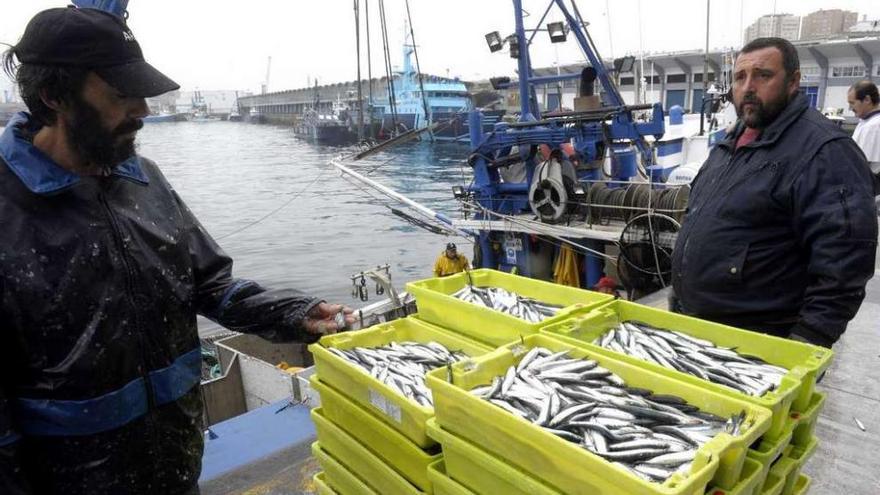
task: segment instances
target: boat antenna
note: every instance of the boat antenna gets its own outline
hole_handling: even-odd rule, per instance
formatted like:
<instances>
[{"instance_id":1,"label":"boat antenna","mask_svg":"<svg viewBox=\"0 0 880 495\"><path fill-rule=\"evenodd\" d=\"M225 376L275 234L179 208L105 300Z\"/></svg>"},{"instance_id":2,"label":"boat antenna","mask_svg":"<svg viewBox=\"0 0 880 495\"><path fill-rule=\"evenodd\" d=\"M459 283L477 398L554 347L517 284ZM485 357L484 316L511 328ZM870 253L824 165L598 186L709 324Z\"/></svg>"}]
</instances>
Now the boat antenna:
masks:
<instances>
[{"instance_id":1,"label":"boat antenna","mask_svg":"<svg viewBox=\"0 0 880 495\"><path fill-rule=\"evenodd\" d=\"M418 77L419 84L423 108L426 120L425 125L429 127L432 122L432 115L430 112L424 87L423 80L423 75L420 66L413 26L410 11L409 0L405 0L406 9L411 41L416 63L416 70ZM431 133L431 137L433 141L433 133Z\"/></svg>"}]
</instances>

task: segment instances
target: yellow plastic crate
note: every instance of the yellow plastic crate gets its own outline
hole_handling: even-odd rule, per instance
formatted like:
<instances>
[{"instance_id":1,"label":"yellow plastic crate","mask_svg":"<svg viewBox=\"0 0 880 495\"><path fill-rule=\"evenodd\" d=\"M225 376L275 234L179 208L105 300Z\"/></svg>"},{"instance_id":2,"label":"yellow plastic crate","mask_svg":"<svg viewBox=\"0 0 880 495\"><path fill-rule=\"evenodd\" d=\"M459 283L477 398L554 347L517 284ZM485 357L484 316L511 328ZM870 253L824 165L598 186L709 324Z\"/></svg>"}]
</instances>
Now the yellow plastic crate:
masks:
<instances>
[{"instance_id":1,"label":"yellow plastic crate","mask_svg":"<svg viewBox=\"0 0 880 495\"><path fill-rule=\"evenodd\" d=\"M410 482L419 488L426 491L430 490L427 469L428 465L440 459L442 455L437 447L429 451L423 450L397 431L389 426L369 411L359 406L331 387L321 382L317 375L313 375L310 380L312 386L321 396L321 407L326 418L352 436L360 443L365 446Z\"/></svg>"},{"instance_id":2,"label":"yellow plastic crate","mask_svg":"<svg viewBox=\"0 0 880 495\"><path fill-rule=\"evenodd\" d=\"M315 486L316 493L319 495L338 495L336 491L335 491L326 483L325 476L323 472L318 472L313 477L313 482Z\"/></svg>"},{"instance_id":3,"label":"yellow plastic crate","mask_svg":"<svg viewBox=\"0 0 880 495\"><path fill-rule=\"evenodd\" d=\"M375 491L384 495L416 495L426 493L413 485L375 455L370 450L330 421L325 417L321 408L311 410L311 417L316 427L319 446Z\"/></svg>"},{"instance_id":4,"label":"yellow plastic crate","mask_svg":"<svg viewBox=\"0 0 880 495\"><path fill-rule=\"evenodd\" d=\"M415 297L419 312L419 318L466 335L474 339L496 347L518 340L523 337L537 333L542 326L565 320L572 312L585 311L609 302L615 299L610 295L556 284L489 269L470 270L470 276L475 287L498 287L547 303L564 307L558 314L539 323L531 323L525 320L457 299L451 295L469 284L468 274L463 272L452 276L422 280L408 283L405 289Z\"/></svg>"},{"instance_id":5,"label":"yellow plastic crate","mask_svg":"<svg viewBox=\"0 0 880 495\"><path fill-rule=\"evenodd\" d=\"M800 412L792 411L789 416L790 426L793 432L791 444L803 447L808 446L813 438L813 433L818 420L819 415L824 407L827 398L826 394L819 392L815 392L812 398L809 406L805 412Z\"/></svg>"},{"instance_id":6,"label":"yellow plastic crate","mask_svg":"<svg viewBox=\"0 0 880 495\"><path fill-rule=\"evenodd\" d=\"M768 408L773 414L771 425L766 434L772 440L784 434L790 410L805 411L809 407L817 378L830 364L833 354L830 349L723 325L626 301L618 300L586 313L580 313L565 321L543 327L542 332L565 337L587 344L593 349L644 367L658 373L701 386L713 391ZM627 355L592 345L594 340L627 319L641 321L653 326L674 330L702 339L708 340L721 347L736 347L739 352L756 356L772 364L789 369L789 373L784 376L779 388L760 397L753 397L728 387Z\"/></svg>"},{"instance_id":7,"label":"yellow plastic crate","mask_svg":"<svg viewBox=\"0 0 880 495\"><path fill-rule=\"evenodd\" d=\"M741 476L739 481L734 488L727 490L719 488L711 488L706 491L706 495L760 495L760 492L755 493L762 485L764 480L761 477L763 467L760 462L746 457L743 467Z\"/></svg>"},{"instance_id":8,"label":"yellow plastic crate","mask_svg":"<svg viewBox=\"0 0 880 495\"><path fill-rule=\"evenodd\" d=\"M474 493L446 475L444 461L439 459L428 467L428 476L431 480L434 487L433 495L475 495Z\"/></svg>"},{"instance_id":9,"label":"yellow plastic crate","mask_svg":"<svg viewBox=\"0 0 880 495\"><path fill-rule=\"evenodd\" d=\"M818 437L813 437L809 443L804 447L790 446L790 450L786 453L786 457L796 464L786 478L782 492L783 495L792 495L797 492L796 486L803 467L807 460L814 454L818 447Z\"/></svg>"},{"instance_id":10,"label":"yellow plastic crate","mask_svg":"<svg viewBox=\"0 0 880 495\"><path fill-rule=\"evenodd\" d=\"M779 473L771 471L768 474L766 481L761 490L761 495L781 495L785 480L785 473Z\"/></svg>"},{"instance_id":11,"label":"yellow plastic crate","mask_svg":"<svg viewBox=\"0 0 880 495\"><path fill-rule=\"evenodd\" d=\"M448 476L481 495L499 494L512 495L562 495L562 493L521 470L488 453L470 442L444 430L433 419L428 421L428 434L439 442L443 449L444 461Z\"/></svg>"},{"instance_id":12,"label":"yellow plastic crate","mask_svg":"<svg viewBox=\"0 0 880 495\"><path fill-rule=\"evenodd\" d=\"M784 454L785 450L790 444L792 437L792 430L788 429L784 435L774 440L761 439L757 444L748 450L747 457L760 462L762 466L759 485L764 486L768 480L771 466Z\"/></svg>"},{"instance_id":13,"label":"yellow plastic crate","mask_svg":"<svg viewBox=\"0 0 880 495\"><path fill-rule=\"evenodd\" d=\"M341 495L378 495L377 492L365 484L362 480L352 473L338 461L322 449L318 442L314 442L311 447L313 455L318 461L324 471L323 474L325 483L332 489Z\"/></svg>"},{"instance_id":14,"label":"yellow plastic crate","mask_svg":"<svg viewBox=\"0 0 880 495\"><path fill-rule=\"evenodd\" d=\"M444 429L481 446L486 450L566 493L587 492L599 495L625 493L636 495L671 494L702 495L710 481L721 488L732 489L740 478L748 447L769 428L770 413L767 409L647 370L641 367L561 341L547 335L534 335L525 338L522 344L511 344L486 355L453 365L453 383L447 382L446 370L435 370L428 374L428 384L433 390L437 423ZM537 345L554 351L569 350L572 357L592 359L619 376L631 386L649 389L660 394L674 394L705 411L725 418L745 411L746 417L741 435L735 437L722 433L700 448L688 476L676 475L663 484L650 483L574 444L560 438L469 393L473 387L489 384L494 377L503 375L510 366L516 364L528 350Z\"/></svg>"},{"instance_id":15,"label":"yellow plastic crate","mask_svg":"<svg viewBox=\"0 0 880 495\"><path fill-rule=\"evenodd\" d=\"M788 478L798 468L798 462L795 460L783 455L771 466L767 478L767 482L765 482L763 495L783 495Z\"/></svg>"},{"instance_id":16,"label":"yellow plastic crate","mask_svg":"<svg viewBox=\"0 0 880 495\"><path fill-rule=\"evenodd\" d=\"M807 493L812 482L812 480L808 475L801 474L798 478L796 482L794 491L794 495L802 495Z\"/></svg>"},{"instance_id":17,"label":"yellow plastic crate","mask_svg":"<svg viewBox=\"0 0 880 495\"><path fill-rule=\"evenodd\" d=\"M393 341L411 341L423 343L435 341L452 350L459 350L471 356L480 355L492 350L487 346L433 325L409 317L378 325L362 330L325 336L318 343L308 346L315 359L316 372L322 382L341 392L353 401L374 413L389 425L404 435L421 448L430 447L434 442L425 434L425 422L434 415L434 410L410 400L351 363L331 353L327 348L349 349L355 347L372 347L385 345Z\"/></svg>"}]
</instances>

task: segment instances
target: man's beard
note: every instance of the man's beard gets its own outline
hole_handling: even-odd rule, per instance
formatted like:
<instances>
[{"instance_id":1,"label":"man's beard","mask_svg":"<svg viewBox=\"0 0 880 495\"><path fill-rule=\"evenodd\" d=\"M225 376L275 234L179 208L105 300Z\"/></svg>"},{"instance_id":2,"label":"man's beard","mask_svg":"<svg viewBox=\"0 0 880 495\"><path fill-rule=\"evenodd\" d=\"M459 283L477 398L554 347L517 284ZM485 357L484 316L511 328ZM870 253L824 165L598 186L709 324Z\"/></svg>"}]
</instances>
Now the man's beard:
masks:
<instances>
[{"instance_id":1,"label":"man's beard","mask_svg":"<svg viewBox=\"0 0 880 495\"><path fill-rule=\"evenodd\" d=\"M77 98L73 103L72 113L67 128L67 138L79 155L89 166L103 169L115 167L135 154L135 144L133 136L120 140L119 137L140 129L144 122L140 119L128 119L114 129L108 129L103 125L99 111L81 98Z\"/></svg>"},{"instance_id":2,"label":"man's beard","mask_svg":"<svg viewBox=\"0 0 880 495\"><path fill-rule=\"evenodd\" d=\"M763 129L770 125L782 112L791 100L791 96L787 92L787 83L775 98L766 102L759 99L755 93L746 93L741 101L736 105L737 116L744 122L747 127L758 129ZM749 115L745 115L743 106L748 103L752 104L752 110Z\"/></svg>"}]
</instances>

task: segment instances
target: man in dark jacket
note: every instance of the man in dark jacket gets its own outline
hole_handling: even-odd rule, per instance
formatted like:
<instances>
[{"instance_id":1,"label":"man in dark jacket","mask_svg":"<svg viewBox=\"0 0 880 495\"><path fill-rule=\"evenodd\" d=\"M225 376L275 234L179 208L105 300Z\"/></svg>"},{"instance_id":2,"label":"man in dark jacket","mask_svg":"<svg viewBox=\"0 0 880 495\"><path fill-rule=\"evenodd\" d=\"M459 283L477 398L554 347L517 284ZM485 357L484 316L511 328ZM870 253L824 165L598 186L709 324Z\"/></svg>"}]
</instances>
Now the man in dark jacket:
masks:
<instances>
[{"instance_id":1,"label":"man in dark jacket","mask_svg":"<svg viewBox=\"0 0 880 495\"><path fill-rule=\"evenodd\" d=\"M739 121L727 138L715 146L692 184L688 212L673 253L673 285L679 311L702 318L783 337L794 336L829 348L843 333L849 320L855 315L865 295L865 284L873 276L878 230L869 167L854 142L813 108L799 91L800 72L796 49L787 41L777 38L760 38L743 47L735 62L732 91Z\"/></svg>"},{"instance_id":2,"label":"man in dark jacket","mask_svg":"<svg viewBox=\"0 0 880 495\"><path fill-rule=\"evenodd\" d=\"M232 261L207 234L153 162L134 154L134 136L148 110L144 99L179 87L144 61L139 45L122 19L98 10L69 8L43 11L31 20L20 42L8 52L3 64L17 81L30 112L17 115L0 136L0 373L0 493L124 494L129 493L171 494L196 492L203 446L199 389L200 352L195 315L202 314L233 330L258 334L271 340L309 342L338 329L336 320L343 308L291 290L268 290L254 282L232 278Z\"/></svg>"}]
</instances>

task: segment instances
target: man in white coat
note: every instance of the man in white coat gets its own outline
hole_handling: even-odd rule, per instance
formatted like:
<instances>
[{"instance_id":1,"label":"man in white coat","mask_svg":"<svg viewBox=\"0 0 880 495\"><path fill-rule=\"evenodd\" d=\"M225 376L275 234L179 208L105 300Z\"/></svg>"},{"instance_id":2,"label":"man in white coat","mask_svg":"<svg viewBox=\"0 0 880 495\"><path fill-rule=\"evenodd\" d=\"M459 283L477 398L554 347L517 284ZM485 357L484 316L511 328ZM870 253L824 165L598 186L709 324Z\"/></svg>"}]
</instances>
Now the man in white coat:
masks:
<instances>
[{"instance_id":1,"label":"man in white coat","mask_svg":"<svg viewBox=\"0 0 880 495\"><path fill-rule=\"evenodd\" d=\"M877 87L872 81L864 80L851 85L847 97L850 108L860 120L853 134L853 138L864 153L875 177L875 194L880 194L880 94Z\"/></svg>"}]
</instances>

